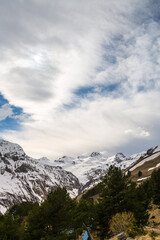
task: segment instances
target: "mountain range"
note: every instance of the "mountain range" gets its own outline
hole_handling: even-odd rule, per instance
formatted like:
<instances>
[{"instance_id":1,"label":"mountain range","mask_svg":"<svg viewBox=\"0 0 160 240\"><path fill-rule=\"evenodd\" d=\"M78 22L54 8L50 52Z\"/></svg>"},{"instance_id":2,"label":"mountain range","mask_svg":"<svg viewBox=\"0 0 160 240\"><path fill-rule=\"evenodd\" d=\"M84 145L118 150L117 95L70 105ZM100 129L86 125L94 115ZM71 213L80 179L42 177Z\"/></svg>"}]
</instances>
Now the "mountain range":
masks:
<instances>
[{"instance_id":1,"label":"mountain range","mask_svg":"<svg viewBox=\"0 0 160 240\"><path fill-rule=\"evenodd\" d=\"M26 155L22 147L17 144L9 142L4 140L0 140L0 212L4 213L11 205L26 201L36 201L41 202L45 198L49 191L53 190L58 186L65 187L69 193L71 197L75 197L100 182L103 177L106 173L107 169L112 165L119 167L124 170L134 172L136 177L140 167L152 162L155 164L149 164L149 168L151 168L143 178L147 178L153 169L160 167L160 147L157 146L146 151L126 157L123 153L119 153L109 158L105 152L93 152L90 154L84 154L75 158L66 156L61 157L57 160L52 161L44 157L39 159L36 159ZM136 178L136 181L141 181L140 179Z\"/></svg>"}]
</instances>

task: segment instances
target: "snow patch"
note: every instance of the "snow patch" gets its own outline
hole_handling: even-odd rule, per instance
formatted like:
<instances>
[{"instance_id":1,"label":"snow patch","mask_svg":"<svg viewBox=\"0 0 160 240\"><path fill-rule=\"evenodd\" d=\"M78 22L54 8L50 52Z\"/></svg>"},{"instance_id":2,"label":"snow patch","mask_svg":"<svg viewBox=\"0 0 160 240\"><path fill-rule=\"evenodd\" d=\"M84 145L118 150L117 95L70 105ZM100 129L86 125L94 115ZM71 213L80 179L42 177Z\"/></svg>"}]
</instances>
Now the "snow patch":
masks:
<instances>
[{"instance_id":1,"label":"snow patch","mask_svg":"<svg viewBox=\"0 0 160 240\"><path fill-rule=\"evenodd\" d=\"M159 167L160 167L160 163L158 163L155 167L149 168L148 171L150 171L155 169Z\"/></svg>"},{"instance_id":2,"label":"snow patch","mask_svg":"<svg viewBox=\"0 0 160 240\"><path fill-rule=\"evenodd\" d=\"M160 152L158 152L154 154L153 155L146 158L138 163L129 170L132 171L139 167L140 165L141 167L144 163L152 160L159 156L160 156Z\"/></svg>"},{"instance_id":3,"label":"snow patch","mask_svg":"<svg viewBox=\"0 0 160 240\"><path fill-rule=\"evenodd\" d=\"M141 181L145 180L149 178L150 178L150 176L146 176L148 177L141 178L137 180L138 182Z\"/></svg>"}]
</instances>

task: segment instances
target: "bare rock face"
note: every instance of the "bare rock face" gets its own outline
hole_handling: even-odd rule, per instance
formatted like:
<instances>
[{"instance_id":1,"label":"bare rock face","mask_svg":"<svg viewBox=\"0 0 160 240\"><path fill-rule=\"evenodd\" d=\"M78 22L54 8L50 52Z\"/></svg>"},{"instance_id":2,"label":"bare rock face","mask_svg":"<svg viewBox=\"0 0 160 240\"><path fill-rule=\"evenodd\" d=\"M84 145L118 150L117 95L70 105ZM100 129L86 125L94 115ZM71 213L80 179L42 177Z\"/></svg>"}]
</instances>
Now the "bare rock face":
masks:
<instances>
[{"instance_id":1,"label":"bare rock face","mask_svg":"<svg viewBox=\"0 0 160 240\"><path fill-rule=\"evenodd\" d=\"M100 153L98 152L92 152L90 156L93 157L100 156Z\"/></svg>"}]
</instances>

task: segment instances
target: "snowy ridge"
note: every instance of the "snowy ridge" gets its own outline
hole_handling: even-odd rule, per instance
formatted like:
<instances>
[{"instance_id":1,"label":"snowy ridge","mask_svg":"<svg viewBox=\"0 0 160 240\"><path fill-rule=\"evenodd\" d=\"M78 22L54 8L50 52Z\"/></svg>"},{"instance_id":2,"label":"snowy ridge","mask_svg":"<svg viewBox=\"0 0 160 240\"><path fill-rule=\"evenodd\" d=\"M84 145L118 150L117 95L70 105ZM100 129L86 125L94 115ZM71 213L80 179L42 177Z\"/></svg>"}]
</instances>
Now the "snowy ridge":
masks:
<instances>
[{"instance_id":1,"label":"snowy ridge","mask_svg":"<svg viewBox=\"0 0 160 240\"><path fill-rule=\"evenodd\" d=\"M0 152L1 156L3 156L7 154L11 155L15 155L20 156L25 154L22 148L22 146L21 148L18 144L7 142L9 141L1 140L0 141Z\"/></svg>"},{"instance_id":2,"label":"snowy ridge","mask_svg":"<svg viewBox=\"0 0 160 240\"><path fill-rule=\"evenodd\" d=\"M72 197L75 197L78 193L81 186L78 179L71 173L66 171L60 167L56 166L48 165L44 158L39 160L28 157L24 152L22 148L18 145L7 142L1 140L0 163L0 211L4 213L8 207L16 203L19 203L23 201L37 201L41 202L45 198L49 191L59 186L66 187Z\"/></svg>"},{"instance_id":3,"label":"snowy ridge","mask_svg":"<svg viewBox=\"0 0 160 240\"><path fill-rule=\"evenodd\" d=\"M52 163L56 166L60 166L67 171L72 172L79 180L83 185L82 189L81 190L82 192L100 182L102 177L106 174L107 169L112 165L119 167L122 169L125 169L130 166L141 157L145 154L144 153L132 155L131 157L127 157L122 153L118 153L112 157L108 157L104 152L100 153L96 152L94 152L89 155L84 154L86 155L78 156L77 158L73 158L66 156L63 157L58 160L57 160Z\"/></svg>"},{"instance_id":4,"label":"snowy ridge","mask_svg":"<svg viewBox=\"0 0 160 240\"><path fill-rule=\"evenodd\" d=\"M0 139L0 212L5 212L11 205L26 201L38 201L40 202L45 198L49 191L53 190L58 186L65 187L71 196L74 197L91 187L100 182L102 177L106 174L107 169L112 165L125 169L131 166L131 169L135 169L138 164L141 164L148 159L152 160L154 156L160 156L160 147L152 148L145 152L127 157L122 153L119 153L109 158L105 152L94 152L90 154L84 154L75 158L64 156L58 160L52 161L44 157L37 159L32 158L26 155L22 148L17 144L11 143Z\"/></svg>"},{"instance_id":5,"label":"snowy ridge","mask_svg":"<svg viewBox=\"0 0 160 240\"><path fill-rule=\"evenodd\" d=\"M148 157L144 158L145 159L141 161L135 165L131 168L130 167L130 171L132 171L139 167L140 166L141 166L146 162L153 160L153 159L158 157L159 155L160 157L160 152L155 152L154 154Z\"/></svg>"},{"instance_id":6,"label":"snowy ridge","mask_svg":"<svg viewBox=\"0 0 160 240\"><path fill-rule=\"evenodd\" d=\"M160 152L160 146L156 146L153 151L153 153Z\"/></svg>"},{"instance_id":7,"label":"snowy ridge","mask_svg":"<svg viewBox=\"0 0 160 240\"><path fill-rule=\"evenodd\" d=\"M101 181L101 180L106 173L107 169L112 165L119 167L123 170L135 165L134 164L138 161L142 161L151 155L153 155L153 157L156 152L159 156L160 147L156 145L156 147L148 149L148 150L140 153L134 154L128 157L126 156L122 153L118 153L115 155L110 157L109 158L105 152L94 152L89 155L85 154L76 158L65 156L53 162L53 165L58 166L56 165L60 166L66 170L73 173L79 180L82 183L83 187L81 188L81 192L82 192L88 189ZM131 168L130 171L132 171Z\"/></svg>"}]
</instances>

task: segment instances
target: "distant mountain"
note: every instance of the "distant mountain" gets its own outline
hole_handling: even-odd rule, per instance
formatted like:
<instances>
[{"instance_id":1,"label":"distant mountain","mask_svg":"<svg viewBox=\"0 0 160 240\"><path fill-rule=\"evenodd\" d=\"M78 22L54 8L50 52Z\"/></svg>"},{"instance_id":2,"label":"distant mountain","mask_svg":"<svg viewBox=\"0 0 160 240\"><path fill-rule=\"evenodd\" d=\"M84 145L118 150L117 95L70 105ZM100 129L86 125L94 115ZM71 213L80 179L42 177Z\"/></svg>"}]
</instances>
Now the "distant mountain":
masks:
<instances>
[{"instance_id":1,"label":"distant mountain","mask_svg":"<svg viewBox=\"0 0 160 240\"><path fill-rule=\"evenodd\" d=\"M82 189L81 187L81 192L93 186L99 182L100 182L101 178L106 174L106 170L112 165L122 168L120 169L124 169L128 167L134 163L138 159L144 155L144 153L135 155L130 157L126 157L123 153L118 153L112 157L108 157L105 153L102 153L94 152L89 155L85 154L86 155L78 156L77 158L73 158L66 156L64 156L53 163L56 166L60 166L67 171L72 172L79 180L83 185Z\"/></svg>"},{"instance_id":2,"label":"distant mountain","mask_svg":"<svg viewBox=\"0 0 160 240\"><path fill-rule=\"evenodd\" d=\"M14 204L24 201L42 201L46 196L49 191L59 186L66 187L69 193L74 197L78 194L81 187L78 178L71 173L66 171L60 167L56 166L48 165L46 159L34 159L26 155L23 150L19 145L11 143L6 141L0 140L0 211L5 212L7 208Z\"/></svg>"},{"instance_id":3,"label":"distant mountain","mask_svg":"<svg viewBox=\"0 0 160 240\"><path fill-rule=\"evenodd\" d=\"M93 152L89 155L85 154L76 158L65 156L57 160L55 160L53 164L56 166L60 166L67 171L72 172L79 180L82 184L83 185L80 192L82 192L90 188L98 183L99 183L106 173L107 169L112 165L119 167L123 170L128 168L128 167L133 165L136 161L146 156L148 156L146 151L144 152L132 155L130 157L126 157L123 153L118 153L112 157L108 157L106 153L102 152Z\"/></svg>"},{"instance_id":4,"label":"distant mountain","mask_svg":"<svg viewBox=\"0 0 160 240\"><path fill-rule=\"evenodd\" d=\"M122 153L118 153L110 158L104 153L93 152L89 155L85 154L75 158L64 156L58 160L52 161L44 157L39 159L35 159L27 156L23 150L19 145L2 140L0 140L0 211L5 212L11 205L24 201L37 201L41 202L46 196L49 191L53 190L58 186L65 187L72 197L74 197L100 182L102 177L106 174L107 169L112 165L119 167L122 169L126 169L134 172L135 169L138 169L140 162L155 154L160 154L160 148L156 147L148 150L145 152L127 157ZM154 165L153 168L159 165Z\"/></svg>"}]
</instances>

